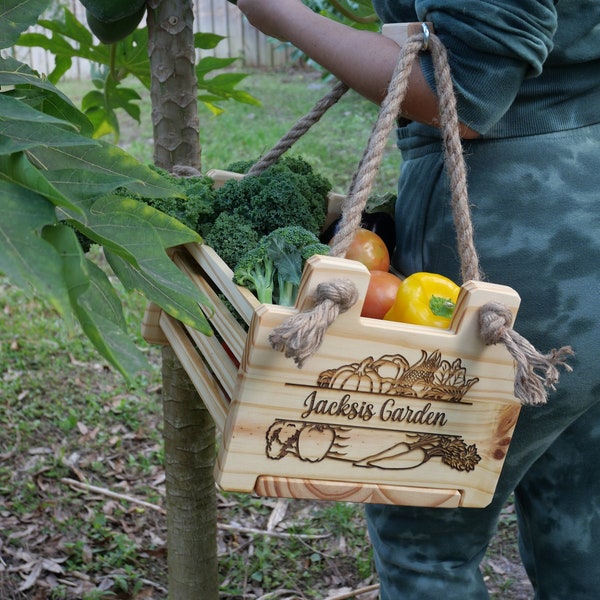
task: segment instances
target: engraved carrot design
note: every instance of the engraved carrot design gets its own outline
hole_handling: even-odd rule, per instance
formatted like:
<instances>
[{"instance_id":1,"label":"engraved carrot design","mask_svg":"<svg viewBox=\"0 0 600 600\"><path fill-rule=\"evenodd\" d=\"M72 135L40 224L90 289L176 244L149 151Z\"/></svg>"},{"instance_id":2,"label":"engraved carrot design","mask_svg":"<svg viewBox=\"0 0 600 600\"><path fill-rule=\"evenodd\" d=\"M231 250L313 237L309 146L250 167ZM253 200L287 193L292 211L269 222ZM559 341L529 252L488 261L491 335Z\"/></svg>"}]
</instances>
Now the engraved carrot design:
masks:
<instances>
[{"instance_id":1,"label":"engraved carrot design","mask_svg":"<svg viewBox=\"0 0 600 600\"><path fill-rule=\"evenodd\" d=\"M414 441L407 441L396 444L385 450L354 463L355 466L384 469L403 470L417 468L434 457L440 457L443 463L458 471L472 471L481 459L477 452L476 444L467 445L461 436L433 434L406 434L407 438L414 439Z\"/></svg>"}]
</instances>

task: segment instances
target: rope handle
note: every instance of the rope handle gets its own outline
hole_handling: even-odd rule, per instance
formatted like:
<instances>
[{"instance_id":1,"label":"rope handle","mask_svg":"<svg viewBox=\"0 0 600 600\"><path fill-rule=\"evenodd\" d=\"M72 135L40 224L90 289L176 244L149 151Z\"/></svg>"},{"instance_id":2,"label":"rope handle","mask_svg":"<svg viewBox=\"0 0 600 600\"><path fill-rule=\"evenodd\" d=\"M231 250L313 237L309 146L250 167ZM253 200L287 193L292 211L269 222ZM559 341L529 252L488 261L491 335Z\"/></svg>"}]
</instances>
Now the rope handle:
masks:
<instances>
[{"instance_id":1,"label":"rope handle","mask_svg":"<svg viewBox=\"0 0 600 600\"><path fill-rule=\"evenodd\" d=\"M441 133L446 170L449 178L452 210L463 282L471 280L480 281L482 277L475 245L470 209L468 201L466 167L462 150L455 96L445 47L423 22L422 33L410 36L401 47L398 61L365 150L353 177L343 205L340 223L331 245L331 256L344 257L358 228L378 170L389 135L396 124L396 119L407 91L410 71L420 52L429 50L432 58L439 105L439 126ZM516 369L514 394L524 404L546 404L548 391L555 388L559 375L558 366L572 371L565 361L574 352L567 346L543 355L511 328L512 316L506 307L499 303L488 303L480 309L480 335L486 345L503 342L515 361ZM349 279L339 279L317 286L313 308L290 317L270 333L269 340L274 349L284 352L286 357L293 358L299 368L321 345L325 332L338 315L352 306L358 299L357 289ZM326 110L341 98L349 87L339 82L306 116L296 123L288 133L249 171L248 175L257 174L272 164L323 115Z\"/></svg>"}]
</instances>

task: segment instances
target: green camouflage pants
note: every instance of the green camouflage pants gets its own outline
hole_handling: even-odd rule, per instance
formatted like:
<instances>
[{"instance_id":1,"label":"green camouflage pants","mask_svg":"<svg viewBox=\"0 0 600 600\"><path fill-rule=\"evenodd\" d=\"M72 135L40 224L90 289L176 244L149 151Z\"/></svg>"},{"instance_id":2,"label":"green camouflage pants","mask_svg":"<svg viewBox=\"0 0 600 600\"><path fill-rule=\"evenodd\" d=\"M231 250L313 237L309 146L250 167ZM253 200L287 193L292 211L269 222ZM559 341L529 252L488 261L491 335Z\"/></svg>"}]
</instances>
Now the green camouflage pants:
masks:
<instances>
[{"instance_id":1,"label":"green camouflage pants","mask_svg":"<svg viewBox=\"0 0 600 600\"><path fill-rule=\"evenodd\" d=\"M595 306L600 298L600 124L553 134L468 143L465 148L469 171L469 192L481 265L487 280L515 288L523 299L514 328L543 352L566 344L574 348L573 373L563 372L556 392L551 393L546 407L523 407L493 502L484 509L428 509L367 505L367 517L384 600L477 600L489 597L478 567L496 527L499 514L510 494L515 491L523 561L536 591L536 600L594 600L600 597L600 373L600 320ZM404 159L397 216L400 244L394 263L404 274L422 270L442 273L460 281L445 177L437 139L424 135L399 137ZM429 133L429 129L416 125L417 131Z\"/></svg>"}]
</instances>

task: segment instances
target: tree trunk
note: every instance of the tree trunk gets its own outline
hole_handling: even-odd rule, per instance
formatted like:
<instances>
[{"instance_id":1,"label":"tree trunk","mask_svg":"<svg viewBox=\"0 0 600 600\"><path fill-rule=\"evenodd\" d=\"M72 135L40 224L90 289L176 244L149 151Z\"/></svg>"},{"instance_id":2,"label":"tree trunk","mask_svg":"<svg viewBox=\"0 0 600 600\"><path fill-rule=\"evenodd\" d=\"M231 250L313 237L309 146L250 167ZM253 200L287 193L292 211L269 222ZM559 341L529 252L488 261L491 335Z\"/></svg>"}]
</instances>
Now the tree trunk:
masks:
<instances>
[{"instance_id":1,"label":"tree trunk","mask_svg":"<svg viewBox=\"0 0 600 600\"><path fill-rule=\"evenodd\" d=\"M149 36L148 48L151 71L151 84L152 118L154 141L154 161L157 166L170 170L175 164L200 169L200 161L201 149L199 141L199 127L197 105L197 81L195 73L195 56L193 26L194 17L192 0L149 0L147 21Z\"/></svg>"},{"instance_id":2,"label":"tree trunk","mask_svg":"<svg viewBox=\"0 0 600 600\"><path fill-rule=\"evenodd\" d=\"M173 600L218 600L216 498L213 471L215 455L215 428L211 417L171 348L164 347L162 357L165 463L167 500L168 574L169 598ZM151 85L152 117L154 140L154 161L157 166L172 171L174 166L200 168L199 126L197 108L197 82L195 74L195 53L193 39L193 0L148 0L149 55L152 81Z\"/></svg>"},{"instance_id":3,"label":"tree trunk","mask_svg":"<svg viewBox=\"0 0 600 600\"><path fill-rule=\"evenodd\" d=\"M163 387L165 462L167 494L168 565L169 599L174 600L217 600L219 591L216 540L216 503L213 473L215 450L215 429L212 419L171 348L166 346L163 350Z\"/></svg>"}]
</instances>

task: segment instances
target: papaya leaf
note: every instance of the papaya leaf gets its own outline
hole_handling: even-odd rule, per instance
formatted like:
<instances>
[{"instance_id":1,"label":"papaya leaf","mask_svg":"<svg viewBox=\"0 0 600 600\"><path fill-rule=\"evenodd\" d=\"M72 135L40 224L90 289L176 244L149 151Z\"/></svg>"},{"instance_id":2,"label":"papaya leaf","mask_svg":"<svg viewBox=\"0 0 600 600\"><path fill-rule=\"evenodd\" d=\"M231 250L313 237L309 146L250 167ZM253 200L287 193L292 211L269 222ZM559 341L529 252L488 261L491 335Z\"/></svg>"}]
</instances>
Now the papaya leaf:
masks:
<instances>
[{"instance_id":1,"label":"papaya leaf","mask_svg":"<svg viewBox=\"0 0 600 600\"><path fill-rule=\"evenodd\" d=\"M101 355L121 373L129 384L133 383L134 375L142 371L150 372L151 368L145 356L132 341L130 334L115 326L114 322L104 318L102 314L97 313L92 310L80 305L77 309L77 316L84 332ZM89 293L85 294L84 302L88 297Z\"/></svg>"},{"instance_id":2,"label":"papaya leaf","mask_svg":"<svg viewBox=\"0 0 600 600\"><path fill-rule=\"evenodd\" d=\"M119 187L125 187L133 193L146 197L181 197L181 190L169 182L164 177L138 161L123 150L97 139L95 146L79 146L68 148L37 147L27 153L48 171L46 175L47 179L73 201L77 198L85 200L106 194Z\"/></svg>"},{"instance_id":3,"label":"papaya leaf","mask_svg":"<svg viewBox=\"0 0 600 600\"><path fill-rule=\"evenodd\" d=\"M50 37L45 36L48 44L45 48L54 53L59 54L65 51L65 46L60 46L56 44L67 44L72 48L65 38L70 38L80 45L79 52L87 52L94 44L94 38L91 32L87 26L76 18L74 14L65 6L63 6L63 20L57 19L40 19L37 24L51 31L55 34ZM18 45L22 45L22 38L19 38ZM111 51L105 48L106 53Z\"/></svg>"},{"instance_id":4,"label":"papaya leaf","mask_svg":"<svg viewBox=\"0 0 600 600\"><path fill-rule=\"evenodd\" d=\"M207 72L207 67L204 63L205 60L222 60L208 57L200 61L196 68L196 72L200 91L198 99L208 105L212 105L216 102L220 102L232 99L236 101L255 106L263 106L260 101L248 93L236 87L241 81L247 77L247 74L237 73L224 73L216 75L208 80L204 76ZM222 112L217 106L217 111L211 106L207 106L214 112Z\"/></svg>"},{"instance_id":5,"label":"papaya leaf","mask_svg":"<svg viewBox=\"0 0 600 600\"><path fill-rule=\"evenodd\" d=\"M34 37L34 34L24 33L17 41L17 45L29 47L40 47L50 51L58 57L82 58L99 65L111 65L111 54L115 50L115 58L114 65L115 71L121 73L119 80L131 74L139 79L145 87L150 88L150 68L147 50L148 46L147 27L139 28L122 40L115 46L98 43L85 25L75 18L74 14L64 5L62 19L41 19L38 24L51 32L51 36ZM48 76L54 80L54 71Z\"/></svg>"},{"instance_id":6,"label":"papaya leaf","mask_svg":"<svg viewBox=\"0 0 600 600\"><path fill-rule=\"evenodd\" d=\"M89 286L89 275L84 254L73 230L65 225L57 223L50 226L46 226L42 231L42 238L47 242L52 245L61 258L61 265L63 276L72 305L76 303L77 298L87 290Z\"/></svg>"},{"instance_id":7,"label":"papaya leaf","mask_svg":"<svg viewBox=\"0 0 600 600\"><path fill-rule=\"evenodd\" d=\"M149 300L153 301L174 317L206 333L211 331L199 304L213 310L209 299L196 288L171 261L165 250L165 246L171 246L199 239L197 234L174 219L140 202L127 198L109 197L98 200L89 212L88 230L83 230L90 238L103 244L106 255L120 280L128 291L138 290Z\"/></svg>"},{"instance_id":8,"label":"papaya leaf","mask_svg":"<svg viewBox=\"0 0 600 600\"><path fill-rule=\"evenodd\" d=\"M51 82L55 84L59 82L62 77L66 75L66 74L72 66L72 59L68 57L55 55L55 61L54 59L55 66L51 74L48 74L48 77Z\"/></svg>"},{"instance_id":9,"label":"papaya leaf","mask_svg":"<svg viewBox=\"0 0 600 600\"><path fill-rule=\"evenodd\" d=\"M218 34L213 33L201 32L195 32L194 35L194 44L195 48L204 49L214 49L225 37Z\"/></svg>"},{"instance_id":10,"label":"papaya leaf","mask_svg":"<svg viewBox=\"0 0 600 600\"><path fill-rule=\"evenodd\" d=\"M94 127L93 138L100 138L106 135L113 135L113 142L117 144L120 137L120 128L118 118L113 108L108 101L107 95L98 90L91 90L82 98L82 110L90 120Z\"/></svg>"},{"instance_id":11,"label":"papaya leaf","mask_svg":"<svg viewBox=\"0 0 600 600\"><path fill-rule=\"evenodd\" d=\"M150 301L155 303L176 319L207 335L212 335L212 329L199 305L200 304L212 310L209 299L199 292L175 265L164 255L167 260L158 262L152 256L146 259L144 267L138 269L117 255L106 251L106 256L113 270L128 291L138 290ZM150 266L153 271L151 275L145 270L145 266Z\"/></svg>"},{"instance_id":12,"label":"papaya leaf","mask_svg":"<svg viewBox=\"0 0 600 600\"><path fill-rule=\"evenodd\" d=\"M0 154L10 154L43 145L57 147L82 145L87 146L94 145L95 141L52 124L47 123L0 119Z\"/></svg>"},{"instance_id":13,"label":"papaya leaf","mask_svg":"<svg viewBox=\"0 0 600 600\"><path fill-rule=\"evenodd\" d=\"M0 6L0 48L8 48L14 45L20 34L30 26L35 24L40 14L46 9L51 0L4 0Z\"/></svg>"},{"instance_id":14,"label":"papaya leaf","mask_svg":"<svg viewBox=\"0 0 600 600\"><path fill-rule=\"evenodd\" d=\"M17 154L5 155L0 155L0 177L12 182L40 195L43 196L57 206L63 207L83 216L84 211L65 196L45 178L44 172L37 169L29 162L23 153L15 153Z\"/></svg>"},{"instance_id":15,"label":"papaya leaf","mask_svg":"<svg viewBox=\"0 0 600 600\"><path fill-rule=\"evenodd\" d=\"M203 81L204 79L204 75L214 70L228 67L239 59L235 57L224 58L207 56L199 60L195 68L196 73L198 78Z\"/></svg>"},{"instance_id":16,"label":"papaya leaf","mask_svg":"<svg viewBox=\"0 0 600 600\"><path fill-rule=\"evenodd\" d=\"M59 125L72 130L76 129L70 121L40 111L25 103L19 99L7 94L0 94L0 117L2 121L25 121L33 123L46 123L54 125Z\"/></svg>"},{"instance_id":17,"label":"papaya leaf","mask_svg":"<svg viewBox=\"0 0 600 600\"><path fill-rule=\"evenodd\" d=\"M128 115L139 123L141 112L138 102L141 102L141 96L134 89L120 86L112 78L108 86L109 95L108 97L113 108L114 109L123 109Z\"/></svg>"},{"instance_id":18,"label":"papaya leaf","mask_svg":"<svg viewBox=\"0 0 600 600\"><path fill-rule=\"evenodd\" d=\"M121 302L105 273L96 265L86 258L72 228L62 225L44 228L44 238L53 245L62 258L64 276L67 286L73 310L84 332L101 355L131 383L134 375L138 372L150 368L142 352L136 347L128 333L125 319L122 310Z\"/></svg>"},{"instance_id":19,"label":"papaya leaf","mask_svg":"<svg viewBox=\"0 0 600 600\"><path fill-rule=\"evenodd\" d=\"M130 97L131 91L122 92L124 80L130 76L137 78L148 91L151 86L150 65L148 55L148 36L147 27L141 27L115 45L96 44L86 27L76 19L67 7L63 7L62 19L41 19L38 24L51 32L50 36L24 32L17 41L17 45L42 48L52 52L56 59L55 68L48 76L49 82L56 83L71 63L73 58L84 58L93 64L109 67L110 76L116 87L110 90L108 80L99 88L106 97L105 105L94 99L93 113L86 111L97 126L95 137L118 131L114 116L110 113L121 108L137 120L138 108ZM229 99L248 104L260 106L260 102L245 90L234 90L231 80L205 81L205 74L226 68L239 58L204 57L198 66L198 89L202 96L199 100L216 115L224 110L217 105ZM213 49L226 37L217 34L198 32L194 34L195 47L201 49Z\"/></svg>"},{"instance_id":20,"label":"papaya leaf","mask_svg":"<svg viewBox=\"0 0 600 600\"><path fill-rule=\"evenodd\" d=\"M41 112L54 116L61 120L69 121L75 128L85 135L91 134L91 124L82 112L77 109L70 99L54 86L49 80L40 78L38 74L28 66L10 57L0 57L0 88L8 89L2 95L9 96L30 106Z\"/></svg>"},{"instance_id":21,"label":"papaya leaf","mask_svg":"<svg viewBox=\"0 0 600 600\"><path fill-rule=\"evenodd\" d=\"M157 210L140 201L122 196L105 196L95 201L85 213L85 220L67 218L70 225L95 242L119 256L139 269L149 252L163 260L166 256L163 249L194 241L201 241L200 236L176 219ZM147 244L150 239L152 247Z\"/></svg>"},{"instance_id":22,"label":"papaya leaf","mask_svg":"<svg viewBox=\"0 0 600 600\"><path fill-rule=\"evenodd\" d=\"M27 65L11 57L0 57L0 87L18 85L33 86L53 93L59 96L66 102L72 105L72 101L59 90L49 80L40 78L38 73L37 73Z\"/></svg>"},{"instance_id":23,"label":"papaya leaf","mask_svg":"<svg viewBox=\"0 0 600 600\"><path fill-rule=\"evenodd\" d=\"M62 260L53 247L40 237L40 233L44 226L56 223L54 206L37 194L4 180L0 180L0 211L2 215L0 222L0 271L7 275L11 281L23 289L35 292L45 298L59 313L70 327L72 323L69 296L62 275Z\"/></svg>"},{"instance_id":24,"label":"papaya leaf","mask_svg":"<svg viewBox=\"0 0 600 600\"><path fill-rule=\"evenodd\" d=\"M86 137L91 138L93 131L92 125L85 115L73 104L61 95L47 88L40 88L27 84L29 85L19 85L12 89L2 93L3 97L13 98L25 105L32 107L44 114L55 117L59 121L69 122L71 127Z\"/></svg>"},{"instance_id":25,"label":"papaya leaf","mask_svg":"<svg viewBox=\"0 0 600 600\"><path fill-rule=\"evenodd\" d=\"M137 218L152 227L159 238L161 247L168 248L191 242L202 242L200 235L176 219L154 208L143 202L124 196L105 196L96 200L90 209L95 222L103 215L107 217L121 216L124 224L129 216L136 220L132 227L138 227ZM138 237L135 231L127 231L124 236L126 240L132 240ZM94 222L89 224L92 226Z\"/></svg>"},{"instance_id":26,"label":"papaya leaf","mask_svg":"<svg viewBox=\"0 0 600 600\"><path fill-rule=\"evenodd\" d=\"M113 141L117 145L120 135L119 120L116 111L120 108L139 123L140 121L140 109L139 102L141 98L134 89L123 87L112 75L111 70L107 67L101 66L93 71L93 83L98 89L89 91L82 99L82 110L94 125L94 137L99 138L105 135L113 135Z\"/></svg>"}]
</instances>

